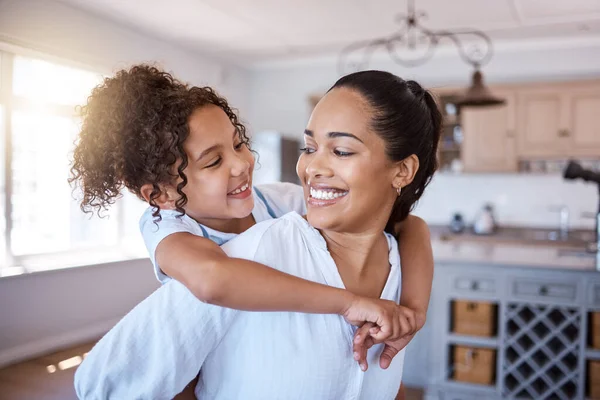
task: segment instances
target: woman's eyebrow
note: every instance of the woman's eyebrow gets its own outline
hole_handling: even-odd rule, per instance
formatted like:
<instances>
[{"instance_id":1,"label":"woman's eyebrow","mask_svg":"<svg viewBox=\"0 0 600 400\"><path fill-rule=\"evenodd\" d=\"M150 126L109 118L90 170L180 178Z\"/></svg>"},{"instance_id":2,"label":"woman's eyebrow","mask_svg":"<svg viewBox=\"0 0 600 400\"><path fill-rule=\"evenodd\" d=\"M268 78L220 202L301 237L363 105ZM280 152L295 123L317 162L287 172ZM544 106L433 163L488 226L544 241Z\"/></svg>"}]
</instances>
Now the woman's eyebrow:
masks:
<instances>
[{"instance_id":1,"label":"woman's eyebrow","mask_svg":"<svg viewBox=\"0 0 600 400\"><path fill-rule=\"evenodd\" d=\"M342 132L330 132L327 134L328 138L332 138L347 137L352 138L359 141L359 142L364 143L361 139L354 135L350 133ZM304 134L310 137L314 137L314 133L311 130L305 129Z\"/></svg>"}]
</instances>

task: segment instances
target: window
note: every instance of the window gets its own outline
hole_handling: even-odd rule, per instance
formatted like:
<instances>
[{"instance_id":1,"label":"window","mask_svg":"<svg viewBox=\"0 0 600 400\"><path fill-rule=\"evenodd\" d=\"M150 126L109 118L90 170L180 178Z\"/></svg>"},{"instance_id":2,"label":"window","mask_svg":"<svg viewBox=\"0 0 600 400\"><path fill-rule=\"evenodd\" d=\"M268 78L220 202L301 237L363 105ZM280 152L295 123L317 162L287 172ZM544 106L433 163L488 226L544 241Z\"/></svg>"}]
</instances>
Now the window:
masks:
<instances>
[{"instance_id":1,"label":"window","mask_svg":"<svg viewBox=\"0 0 600 400\"><path fill-rule=\"evenodd\" d=\"M76 107L84 104L93 87L101 82L102 76L95 72L13 54L0 52L0 223L0 277L4 268L17 266L33 270L92 263L146 255L137 226L137 220L145 207L144 203L128 193L105 213L104 218L83 213L79 207L80 194L73 191L67 181L70 171L70 162L75 140L81 123Z\"/></svg>"}]
</instances>

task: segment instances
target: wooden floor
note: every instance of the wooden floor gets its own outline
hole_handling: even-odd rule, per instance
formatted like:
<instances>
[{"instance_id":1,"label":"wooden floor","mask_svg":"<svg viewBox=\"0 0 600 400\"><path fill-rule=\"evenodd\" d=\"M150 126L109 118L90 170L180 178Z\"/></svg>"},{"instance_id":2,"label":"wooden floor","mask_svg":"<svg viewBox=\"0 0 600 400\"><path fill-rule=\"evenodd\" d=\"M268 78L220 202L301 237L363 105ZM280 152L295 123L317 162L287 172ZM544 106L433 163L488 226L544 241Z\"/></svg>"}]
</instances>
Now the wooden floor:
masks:
<instances>
[{"instance_id":1,"label":"wooden floor","mask_svg":"<svg viewBox=\"0 0 600 400\"><path fill-rule=\"evenodd\" d=\"M77 366L68 367L72 364L76 364L78 359L73 357L81 357L92 348L93 343L89 343L24 362L0 369L0 400L77 400L72 383ZM406 388L406 400L421 400L423 396L420 389Z\"/></svg>"},{"instance_id":2,"label":"wooden floor","mask_svg":"<svg viewBox=\"0 0 600 400\"><path fill-rule=\"evenodd\" d=\"M77 363L77 356L81 357L92 348L93 343L89 343L10 366L0 370L0 400L76 400L73 382L76 366L69 367L71 363ZM59 365L62 361L66 363Z\"/></svg>"}]
</instances>

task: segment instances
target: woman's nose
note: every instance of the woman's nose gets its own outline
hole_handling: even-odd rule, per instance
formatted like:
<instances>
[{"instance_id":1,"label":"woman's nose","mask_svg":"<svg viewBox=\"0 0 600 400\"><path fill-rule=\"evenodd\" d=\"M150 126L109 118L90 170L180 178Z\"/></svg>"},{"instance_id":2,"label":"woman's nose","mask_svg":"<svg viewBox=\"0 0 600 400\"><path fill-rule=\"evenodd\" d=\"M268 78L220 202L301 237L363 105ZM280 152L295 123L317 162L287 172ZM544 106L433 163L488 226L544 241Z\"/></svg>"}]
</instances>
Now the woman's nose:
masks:
<instances>
[{"instance_id":1,"label":"woman's nose","mask_svg":"<svg viewBox=\"0 0 600 400\"><path fill-rule=\"evenodd\" d=\"M308 162L306 166L306 172L309 177L329 177L333 175L328 160L329 160L327 155L320 151L317 151L310 156Z\"/></svg>"}]
</instances>

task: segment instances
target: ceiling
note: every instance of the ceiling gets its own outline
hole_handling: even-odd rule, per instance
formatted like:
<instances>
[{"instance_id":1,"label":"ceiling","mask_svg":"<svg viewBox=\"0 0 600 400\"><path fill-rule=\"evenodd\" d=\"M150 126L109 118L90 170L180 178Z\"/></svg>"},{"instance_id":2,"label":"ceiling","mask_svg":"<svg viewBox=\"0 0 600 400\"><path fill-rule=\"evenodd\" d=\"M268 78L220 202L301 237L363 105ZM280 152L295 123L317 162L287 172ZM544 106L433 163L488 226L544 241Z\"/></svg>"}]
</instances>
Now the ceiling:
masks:
<instances>
[{"instance_id":1,"label":"ceiling","mask_svg":"<svg viewBox=\"0 0 600 400\"><path fill-rule=\"evenodd\" d=\"M406 12L407 0L168 0L59 0L75 7L88 11L132 28L142 33L189 48L239 62L249 62L327 54L337 52L346 45L355 41L390 35L396 28L395 15ZM593 36L600 37L600 0L416 0L416 10L427 12L422 24L431 29L474 28L483 30L495 40L529 40Z\"/></svg>"}]
</instances>

